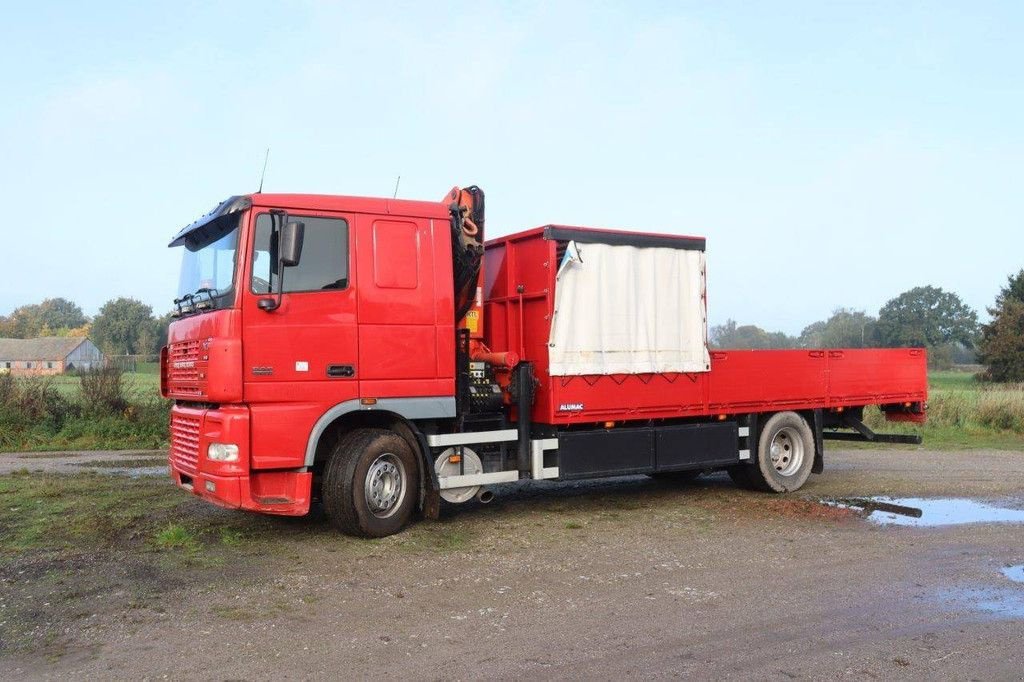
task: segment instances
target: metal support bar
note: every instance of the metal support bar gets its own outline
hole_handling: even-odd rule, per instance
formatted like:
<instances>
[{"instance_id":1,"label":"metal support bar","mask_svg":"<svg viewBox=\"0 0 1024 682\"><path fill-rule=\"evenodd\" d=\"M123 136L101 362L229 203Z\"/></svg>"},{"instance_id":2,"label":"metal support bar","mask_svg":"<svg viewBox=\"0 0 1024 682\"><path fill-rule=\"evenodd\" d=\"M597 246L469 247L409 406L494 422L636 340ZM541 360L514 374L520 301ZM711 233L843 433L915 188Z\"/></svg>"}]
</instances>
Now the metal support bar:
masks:
<instances>
[{"instance_id":1,"label":"metal support bar","mask_svg":"<svg viewBox=\"0 0 1024 682\"><path fill-rule=\"evenodd\" d=\"M549 438L547 439L539 439L530 441L531 463L531 474L533 479L547 479L558 478L559 474L559 467L544 467L544 451L558 449L558 438Z\"/></svg>"},{"instance_id":2,"label":"metal support bar","mask_svg":"<svg viewBox=\"0 0 1024 682\"><path fill-rule=\"evenodd\" d=\"M840 441L870 442L877 443L910 444L918 445L923 442L921 436L917 435L884 434L872 433L872 437L867 437L859 433L837 432L824 431L822 435L824 439Z\"/></svg>"},{"instance_id":3,"label":"metal support bar","mask_svg":"<svg viewBox=\"0 0 1024 682\"><path fill-rule=\"evenodd\" d=\"M828 432L823 432L822 437L829 440L852 441L884 443L909 444L922 444L922 437L917 435L879 434L874 432L859 419L849 414L844 414L842 420L843 425L856 431L858 433Z\"/></svg>"},{"instance_id":4,"label":"metal support bar","mask_svg":"<svg viewBox=\"0 0 1024 682\"><path fill-rule=\"evenodd\" d=\"M519 471L504 471L498 472L442 477L438 478L440 490L477 486L481 486L519 481Z\"/></svg>"},{"instance_id":5,"label":"metal support bar","mask_svg":"<svg viewBox=\"0 0 1024 682\"><path fill-rule=\"evenodd\" d=\"M450 434L435 434L427 436L427 442L432 447L447 447L457 445L470 445L474 444L516 441L518 436L517 429L503 429L503 430L472 432L466 432Z\"/></svg>"}]
</instances>

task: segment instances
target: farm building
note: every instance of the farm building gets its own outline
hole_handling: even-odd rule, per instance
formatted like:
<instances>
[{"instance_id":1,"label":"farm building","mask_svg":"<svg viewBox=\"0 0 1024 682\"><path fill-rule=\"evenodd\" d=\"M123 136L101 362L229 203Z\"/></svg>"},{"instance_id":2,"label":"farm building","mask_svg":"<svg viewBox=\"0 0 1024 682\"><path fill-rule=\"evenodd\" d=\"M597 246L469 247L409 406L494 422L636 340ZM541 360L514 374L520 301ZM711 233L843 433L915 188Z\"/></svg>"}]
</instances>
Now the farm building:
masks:
<instances>
[{"instance_id":1,"label":"farm building","mask_svg":"<svg viewBox=\"0 0 1024 682\"><path fill-rule=\"evenodd\" d=\"M43 337L45 338L21 339L0 338L0 373L9 373L13 375L51 375L60 374L70 370L86 370L103 365L104 357L100 350L87 338L75 337Z\"/></svg>"}]
</instances>

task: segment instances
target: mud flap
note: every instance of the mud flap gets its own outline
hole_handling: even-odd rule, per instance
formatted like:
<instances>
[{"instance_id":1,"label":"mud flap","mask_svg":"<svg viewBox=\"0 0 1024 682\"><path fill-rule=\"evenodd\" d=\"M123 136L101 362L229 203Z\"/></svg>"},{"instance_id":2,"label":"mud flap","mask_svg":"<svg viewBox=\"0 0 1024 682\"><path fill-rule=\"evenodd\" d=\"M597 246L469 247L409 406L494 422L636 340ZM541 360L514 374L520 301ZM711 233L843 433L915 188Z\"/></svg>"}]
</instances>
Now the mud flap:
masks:
<instances>
[{"instance_id":1,"label":"mud flap","mask_svg":"<svg viewBox=\"0 0 1024 682\"><path fill-rule=\"evenodd\" d=\"M430 520L438 520L440 516L440 490L436 472L429 456L431 450L424 434L416 428L415 435L419 445L419 453L421 460L421 494L419 506L423 518Z\"/></svg>"},{"instance_id":2,"label":"mud flap","mask_svg":"<svg viewBox=\"0 0 1024 682\"><path fill-rule=\"evenodd\" d=\"M813 466L811 471L815 474L822 473L824 469L823 425L823 414L821 408L813 410L813 429L815 444L815 457Z\"/></svg>"},{"instance_id":3,"label":"mud flap","mask_svg":"<svg viewBox=\"0 0 1024 682\"><path fill-rule=\"evenodd\" d=\"M425 490L421 504L421 513L424 519L435 521L440 518L440 504L441 500L439 491L435 490Z\"/></svg>"}]
</instances>

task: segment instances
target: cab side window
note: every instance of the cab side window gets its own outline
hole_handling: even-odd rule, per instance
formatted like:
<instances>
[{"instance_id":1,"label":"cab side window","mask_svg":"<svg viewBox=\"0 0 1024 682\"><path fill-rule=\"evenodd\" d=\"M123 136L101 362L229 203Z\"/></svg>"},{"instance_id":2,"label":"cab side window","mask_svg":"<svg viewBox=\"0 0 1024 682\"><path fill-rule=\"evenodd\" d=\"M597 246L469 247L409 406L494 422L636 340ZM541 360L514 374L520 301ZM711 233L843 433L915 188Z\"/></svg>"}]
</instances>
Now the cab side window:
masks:
<instances>
[{"instance_id":1,"label":"cab side window","mask_svg":"<svg viewBox=\"0 0 1024 682\"><path fill-rule=\"evenodd\" d=\"M302 254L298 266L285 268L284 279L284 292L302 292L345 289L348 285L349 248L348 243L348 224L344 219L289 215L288 220L303 222L305 226ZM272 229L271 214L263 213L257 217L256 224L251 287L253 293L262 294L272 293L277 290L279 276L277 260L277 235Z\"/></svg>"}]
</instances>

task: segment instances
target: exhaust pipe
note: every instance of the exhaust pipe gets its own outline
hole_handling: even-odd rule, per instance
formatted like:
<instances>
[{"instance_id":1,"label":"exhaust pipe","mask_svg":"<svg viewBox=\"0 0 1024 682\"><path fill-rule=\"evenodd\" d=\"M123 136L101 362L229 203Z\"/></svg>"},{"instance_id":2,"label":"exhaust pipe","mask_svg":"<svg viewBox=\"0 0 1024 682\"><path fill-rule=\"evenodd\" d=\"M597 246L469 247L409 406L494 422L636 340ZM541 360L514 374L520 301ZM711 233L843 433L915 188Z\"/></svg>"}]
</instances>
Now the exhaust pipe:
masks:
<instances>
[{"instance_id":1,"label":"exhaust pipe","mask_svg":"<svg viewBox=\"0 0 1024 682\"><path fill-rule=\"evenodd\" d=\"M491 490L487 489L482 489L477 492L475 497L479 502L483 504L487 504L491 502L494 498L494 494Z\"/></svg>"}]
</instances>

